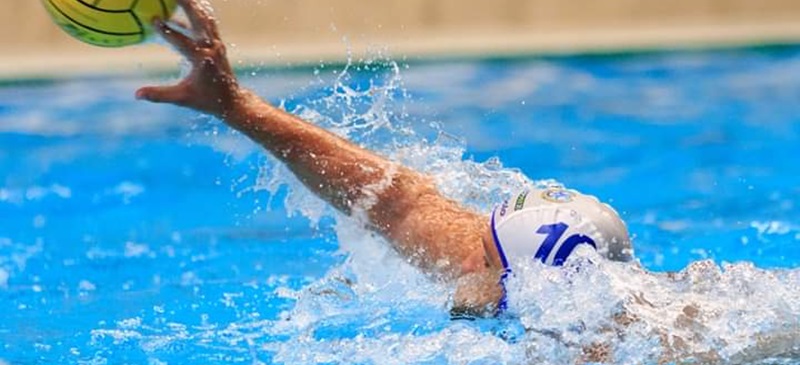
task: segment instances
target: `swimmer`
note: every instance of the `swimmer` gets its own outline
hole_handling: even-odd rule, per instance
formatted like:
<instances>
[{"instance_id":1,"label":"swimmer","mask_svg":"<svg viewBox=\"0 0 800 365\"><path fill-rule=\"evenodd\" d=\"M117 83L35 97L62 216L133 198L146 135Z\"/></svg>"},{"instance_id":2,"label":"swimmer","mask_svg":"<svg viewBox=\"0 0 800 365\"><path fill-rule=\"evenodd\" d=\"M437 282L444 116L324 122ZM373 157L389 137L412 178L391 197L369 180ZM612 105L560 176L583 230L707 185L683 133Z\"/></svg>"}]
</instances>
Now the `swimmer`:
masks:
<instances>
[{"instance_id":1,"label":"swimmer","mask_svg":"<svg viewBox=\"0 0 800 365\"><path fill-rule=\"evenodd\" d=\"M261 145L282 162L312 191L345 214L362 214L370 228L384 236L407 260L436 277L457 283L455 311L473 314L494 313L503 303L501 279L520 257L534 257L548 263L562 262L576 245L592 245L613 259L628 260L632 257L626 228L612 209L590 198L568 190L544 190L521 195L501 206L489 217L474 212L445 197L438 191L431 178L366 150L272 105L240 86L232 70L214 18L198 1L184 0L179 2L184 8L190 22L191 34L181 31L174 24L157 20L155 26L161 36L191 62L192 69L186 78L176 85L140 88L135 95L139 99L183 106L215 116ZM528 240L537 240L543 244L536 251Z\"/></svg>"},{"instance_id":2,"label":"swimmer","mask_svg":"<svg viewBox=\"0 0 800 365\"><path fill-rule=\"evenodd\" d=\"M610 207L575 191L558 188L532 190L520 193L499 206L488 216L477 213L444 196L437 189L432 178L371 152L276 107L239 85L231 67L215 21L211 13L196 0L179 0L191 24L184 26L158 20L154 24L158 33L192 64L192 69L184 79L174 85L144 87L135 92L138 99L181 106L215 116L261 145L290 169L307 188L345 214L362 217L368 227L386 238L400 255L436 279L452 283L455 288L453 313L474 315L493 315L503 310L505 303L504 278L515 273L515 266L534 259L552 265L560 265L575 251L593 249L608 260L629 261L634 257L626 226ZM613 361L602 343L585 349L586 361ZM664 339L666 362L682 356L674 338ZM634 314L622 314L614 321L623 326L641 320ZM697 318L700 309L687 306L684 311L687 323ZM650 304L642 297L634 297L632 305L646 307ZM688 354L693 358L713 359L713 354Z\"/></svg>"}]
</instances>

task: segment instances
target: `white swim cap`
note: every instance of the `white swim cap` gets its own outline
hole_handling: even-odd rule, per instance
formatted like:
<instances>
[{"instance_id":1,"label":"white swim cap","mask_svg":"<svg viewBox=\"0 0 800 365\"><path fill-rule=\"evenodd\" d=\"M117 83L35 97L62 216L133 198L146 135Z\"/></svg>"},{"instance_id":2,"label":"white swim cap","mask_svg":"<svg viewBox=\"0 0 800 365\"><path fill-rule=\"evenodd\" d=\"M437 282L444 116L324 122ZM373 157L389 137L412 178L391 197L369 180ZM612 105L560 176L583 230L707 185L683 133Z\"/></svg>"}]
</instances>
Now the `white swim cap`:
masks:
<instances>
[{"instance_id":1,"label":"white swim cap","mask_svg":"<svg viewBox=\"0 0 800 365\"><path fill-rule=\"evenodd\" d=\"M633 257L633 251L626 226L615 211L609 206L600 202L594 197L581 194L577 191L558 188L525 190L494 209L491 219L492 232L504 269L510 270L513 263L523 259L534 259L550 265L560 266L577 247L592 247L602 256L614 261L630 261Z\"/></svg>"}]
</instances>

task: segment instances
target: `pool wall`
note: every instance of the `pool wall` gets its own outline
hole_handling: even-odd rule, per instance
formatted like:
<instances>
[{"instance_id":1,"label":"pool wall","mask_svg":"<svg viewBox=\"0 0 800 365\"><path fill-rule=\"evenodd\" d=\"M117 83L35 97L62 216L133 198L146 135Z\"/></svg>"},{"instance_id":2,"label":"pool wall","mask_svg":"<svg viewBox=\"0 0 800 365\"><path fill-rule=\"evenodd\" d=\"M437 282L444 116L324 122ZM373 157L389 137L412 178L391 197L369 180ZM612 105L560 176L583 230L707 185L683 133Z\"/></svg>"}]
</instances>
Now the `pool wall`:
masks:
<instances>
[{"instance_id":1,"label":"pool wall","mask_svg":"<svg viewBox=\"0 0 800 365\"><path fill-rule=\"evenodd\" d=\"M685 0L663 1L628 0L501 0L489 1L467 0L391 0L371 1L349 0L235 0L213 2L221 20L226 40L234 45L232 52L238 60L276 65L342 60L347 57L348 48L355 57L376 46L386 48L395 55L418 57L499 55L538 53L606 52L610 50L625 50L791 43L800 42L800 0ZM129 48L124 51L87 46L70 39L50 22L39 1L8 1L0 6L0 79L102 73L134 72L142 68L156 69L174 66L177 58L163 47L149 46Z\"/></svg>"}]
</instances>

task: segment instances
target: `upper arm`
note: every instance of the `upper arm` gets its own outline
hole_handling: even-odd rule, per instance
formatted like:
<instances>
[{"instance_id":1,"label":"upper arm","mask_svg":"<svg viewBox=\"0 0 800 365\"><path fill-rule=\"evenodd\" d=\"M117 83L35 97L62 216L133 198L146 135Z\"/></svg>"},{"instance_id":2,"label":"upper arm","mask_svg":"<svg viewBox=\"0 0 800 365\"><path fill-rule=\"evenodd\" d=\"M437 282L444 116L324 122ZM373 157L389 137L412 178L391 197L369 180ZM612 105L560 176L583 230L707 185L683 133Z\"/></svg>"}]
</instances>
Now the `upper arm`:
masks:
<instances>
[{"instance_id":1,"label":"upper arm","mask_svg":"<svg viewBox=\"0 0 800 365\"><path fill-rule=\"evenodd\" d=\"M486 219L462 206L458 203L441 195L430 178L412 171L404 169L397 174L390 187L384 191L377 204L370 209L371 220L385 236L390 239L397 250L422 269L455 278L461 274L461 264L477 250L482 250L482 234L486 224Z\"/></svg>"},{"instance_id":2,"label":"upper arm","mask_svg":"<svg viewBox=\"0 0 800 365\"><path fill-rule=\"evenodd\" d=\"M438 191L430 178L403 168L394 177L391 183L378 196L377 202L368 210L371 221L375 227L389 239L396 250L417 266L431 274L437 274L455 281L456 285L453 307L453 313L483 315L493 312L502 294L498 274L483 264L485 260L483 242L488 231L488 218L469 210L458 203L445 197Z\"/></svg>"}]
</instances>

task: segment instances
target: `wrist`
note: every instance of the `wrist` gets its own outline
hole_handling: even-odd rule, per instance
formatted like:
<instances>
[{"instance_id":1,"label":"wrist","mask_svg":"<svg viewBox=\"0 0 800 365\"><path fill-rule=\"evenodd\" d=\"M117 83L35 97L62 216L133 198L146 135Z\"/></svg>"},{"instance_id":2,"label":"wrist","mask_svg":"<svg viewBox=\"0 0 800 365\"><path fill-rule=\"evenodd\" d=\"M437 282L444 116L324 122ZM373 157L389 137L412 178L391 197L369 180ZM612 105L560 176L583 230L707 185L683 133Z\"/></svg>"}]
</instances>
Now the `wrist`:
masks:
<instances>
[{"instance_id":1,"label":"wrist","mask_svg":"<svg viewBox=\"0 0 800 365\"><path fill-rule=\"evenodd\" d=\"M253 104L252 99L256 96L247 89L241 88L236 90L229 104L218 116L222 120L229 124L239 124L239 122L247 119Z\"/></svg>"}]
</instances>

